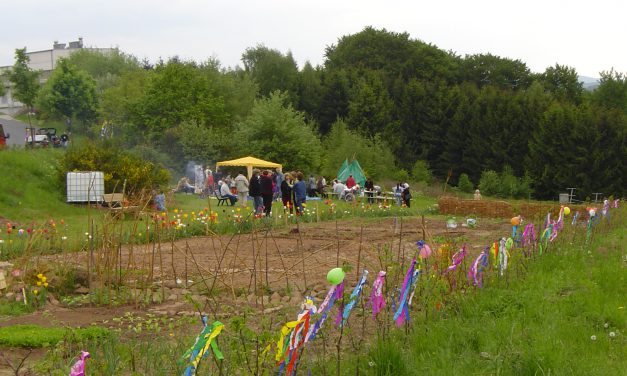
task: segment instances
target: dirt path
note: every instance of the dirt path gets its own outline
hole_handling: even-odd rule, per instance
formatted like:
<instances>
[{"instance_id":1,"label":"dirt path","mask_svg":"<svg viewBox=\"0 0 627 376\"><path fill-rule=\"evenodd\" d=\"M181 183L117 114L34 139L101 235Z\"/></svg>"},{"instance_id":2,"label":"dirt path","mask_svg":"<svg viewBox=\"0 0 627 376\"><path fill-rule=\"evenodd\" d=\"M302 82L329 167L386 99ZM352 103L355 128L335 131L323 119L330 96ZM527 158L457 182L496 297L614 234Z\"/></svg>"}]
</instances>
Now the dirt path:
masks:
<instances>
[{"instance_id":1,"label":"dirt path","mask_svg":"<svg viewBox=\"0 0 627 376\"><path fill-rule=\"evenodd\" d=\"M136 317L146 317L151 314L164 315L173 318L195 315L199 312L184 296L190 297L202 306L202 311L216 318L227 319L245 310L250 314L273 315L273 321L279 323L292 318L304 295L313 296L317 304L323 299L328 288L326 272L337 265L350 265L354 269L346 275L347 286L352 286L358 278L357 272L367 268L371 273L370 283L381 268L381 257L387 252L396 258L399 254L407 266L416 252L415 242L423 238L423 226L420 218L381 218L307 224L292 228L229 236L191 238L156 245L126 246L121 251L123 268L127 276L143 275L153 281L149 295L152 304L145 306L128 305L116 308L90 307L67 308L57 304L48 304L45 309L23 316L0 319L0 327L18 324L33 324L48 326L85 327L93 324L115 328L119 318L129 314ZM434 248L448 241L458 246L465 243L473 257L486 245L511 231L510 224L503 220L480 220L478 228L461 227L447 231L444 219L429 218L425 220L426 241ZM85 270L87 262L87 253L74 253L42 257L35 261L41 264L62 264ZM10 359L21 359L26 353L25 349L3 349ZM45 355L46 349L37 349L29 358L30 365ZM193 334L197 328L187 325L180 329ZM128 276L125 284L132 287L137 281ZM0 375L9 374L6 367L0 366Z\"/></svg>"},{"instance_id":2,"label":"dirt path","mask_svg":"<svg viewBox=\"0 0 627 376\"><path fill-rule=\"evenodd\" d=\"M358 279L357 270L368 269L372 275L382 268L380 260L385 251L398 255L408 264L416 251L415 242L423 238L421 218L379 218L306 224L296 228L267 231L260 230L252 234L212 237L199 237L158 244L122 248L122 264L124 269L141 273L154 281L151 293L157 297L151 306L143 310L132 306L120 308L67 308L52 306L46 310L0 322L0 326L18 323L56 324L72 326L83 326L93 323L100 323L127 311L154 312L171 315L196 313L194 309L183 297L187 295L200 302L217 317L229 316L247 307L266 314L290 306L297 306L305 293L321 299L327 288L326 272L337 265L351 265L353 269L345 278L350 286ZM460 227L454 230L447 230L444 219L429 218L424 221L427 240L432 246L447 242L468 245L471 255L478 253L486 245L511 230L506 220L481 220L477 228ZM49 256L39 262L63 263L85 269L87 262L86 252ZM123 273L128 276L125 284L132 287L138 281L132 279L133 273Z\"/></svg>"}]
</instances>

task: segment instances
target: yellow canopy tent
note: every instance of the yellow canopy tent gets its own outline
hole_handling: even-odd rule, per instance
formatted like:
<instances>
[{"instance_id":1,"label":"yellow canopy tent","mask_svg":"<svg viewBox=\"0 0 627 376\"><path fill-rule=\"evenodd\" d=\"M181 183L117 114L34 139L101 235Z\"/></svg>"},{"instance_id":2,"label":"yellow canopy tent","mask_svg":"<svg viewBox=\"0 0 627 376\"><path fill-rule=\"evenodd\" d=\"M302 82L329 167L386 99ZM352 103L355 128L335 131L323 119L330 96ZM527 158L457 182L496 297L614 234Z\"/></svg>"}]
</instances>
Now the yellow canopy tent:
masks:
<instances>
[{"instance_id":1,"label":"yellow canopy tent","mask_svg":"<svg viewBox=\"0 0 627 376\"><path fill-rule=\"evenodd\" d=\"M250 156L245 157L233 160L217 162L216 169L217 171L219 168L219 166L245 166L247 169L248 178L250 179L252 177L252 173L253 167L270 168L282 168L282 165L277 163L266 161Z\"/></svg>"}]
</instances>

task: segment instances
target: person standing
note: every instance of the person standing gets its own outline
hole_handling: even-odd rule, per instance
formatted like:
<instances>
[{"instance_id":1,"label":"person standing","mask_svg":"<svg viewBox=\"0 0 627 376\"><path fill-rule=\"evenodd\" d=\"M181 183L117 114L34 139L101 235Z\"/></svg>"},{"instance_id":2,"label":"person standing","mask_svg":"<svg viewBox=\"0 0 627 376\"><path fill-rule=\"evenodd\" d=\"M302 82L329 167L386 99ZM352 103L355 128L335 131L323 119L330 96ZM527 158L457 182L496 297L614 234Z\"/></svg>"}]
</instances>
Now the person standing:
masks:
<instances>
[{"instance_id":1,"label":"person standing","mask_svg":"<svg viewBox=\"0 0 627 376\"><path fill-rule=\"evenodd\" d=\"M253 199L253 205L255 214L259 213L263 204L261 193L261 187L259 179L259 170L254 168L253 174L250 180L249 185L249 194Z\"/></svg>"},{"instance_id":2,"label":"person standing","mask_svg":"<svg viewBox=\"0 0 627 376\"><path fill-rule=\"evenodd\" d=\"M301 216L303 209L303 205L306 201L307 193L307 187L304 181L304 176L302 172L298 172L297 176L297 180L293 187L294 197L294 204L297 210L297 214Z\"/></svg>"},{"instance_id":3,"label":"person standing","mask_svg":"<svg viewBox=\"0 0 627 376\"><path fill-rule=\"evenodd\" d=\"M325 198L327 197L325 190L325 187L326 183L324 177L320 176L319 177L316 183L316 190L320 197Z\"/></svg>"},{"instance_id":4,"label":"person standing","mask_svg":"<svg viewBox=\"0 0 627 376\"><path fill-rule=\"evenodd\" d=\"M346 182L346 188L351 189L356 185L356 183L355 178L354 180L352 173L348 178Z\"/></svg>"},{"instance_id":5,"label":"person standing","mask_svg":"<svg viewBox=\"0 0 627 376\"><path fill-rule=\"evenodd\" d=\"M311 197L315 197L317 196L316 192L317 188L316 181L313 175L310 175L308 182L307 191L307 195Z\"/></svg>"},{"instance_id":6,"label":"person standing","mask_svg":"<svg viewBox=\"0 0 627 376\"><path fill-rule=\"evenodd\" d=\"M247 178L240 172L235 179L235 184L237 192L238 199L241 207L246 207L247 203L247 198L249 190L249 182Z\"/></svg>"},{"instance_id":7,"label":"person standing","mask_svg":"<svg viewBox=\"0 0 627 376\"><path fill-rule=\"evenodd\" d=\"M273 183L272 179L268 170L264 170L260 178L261 194L263 202L264 213L268 218L271 214L271 212L273 197Z\"/></svg>"},{"instance_id":8,"label":"person standing","mask_svg":"<svg viewBox=\"0 0 627 376\"><path fill-rule=\"evenodd\" d=\"M393 191L397 206L401 206L403 201L402 198L403 186L400 182L394 187Z\"/></svg>"},{"instance_id":9,"label":"person standing","mask_svg":"<svg viewBox=\"0 0 627 376\"><path fill-rule=\"evenodd\" d=\"M275 198L277 199L282 196L281 189L282 184L285 179L285 175L282 173L282 169L281 168L277 168L275 173L274 175L276 187L276 194Z\"/></svg>"},{"instance_id":10,"label":"person standing","mask_svg":"<svg viewBox=\"0 0 627 376\"><path fill-rule=\"evenodd\" d=\"M283 205L285 208L289 209L290 213L293 213L293 208L294 204L292 200L292 196L293 194L292 190L293 186L293 180L291 174L287 173L284 175L284 179L281 184L280 189Z\"/></svg>"},{"instance_id":11,"label":"person standing","mask_svg":"<svg viewBox=\"0 0 627 376\"><path fill-rule=\"evenodd\" d=\"M215 190L215 183L214 176L211 170L208 170L208 172L206 180L206 184L207 194L213 194Z\"/></svg>"},{"instance_id":12,"label":"person standing","mask_svg":"<svg viewBox=\"0 0 627 376\"><path fill-rule=\"evenodd\" d=\"M365 188L366 194L368 197L368 202L370 203L374 203L374 197L375 191L374 184L372 180L373 179L368 178L365 183Z\"/></svg>"},{"instance_id":13,"label":"person standing","mask_svg":"<svg viewBox=\"0 0 627 376\"><path fill-rule=\"evenodd\" d=\"M402 186L403 188L403 190L401 195L403 202L407 208L410 208L410 204L412 196L411 195L409 188L409 184L407 183L406 183Z\"/></svg>"}]
</instances>

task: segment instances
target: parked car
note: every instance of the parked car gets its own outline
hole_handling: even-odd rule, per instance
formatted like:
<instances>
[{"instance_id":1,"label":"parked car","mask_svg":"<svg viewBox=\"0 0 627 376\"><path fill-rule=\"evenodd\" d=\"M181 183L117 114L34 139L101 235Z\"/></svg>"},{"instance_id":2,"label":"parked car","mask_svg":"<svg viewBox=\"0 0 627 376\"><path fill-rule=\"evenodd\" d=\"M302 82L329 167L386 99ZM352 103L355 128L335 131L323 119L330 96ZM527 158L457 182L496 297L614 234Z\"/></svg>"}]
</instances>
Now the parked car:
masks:
<instances>
[{"instance_id":1,"label":"parked car","mask_svg":"<svg viewBox=\"0 0 627 376\"><path fill-rule=\"evenodd\" d=\"M33 137L35 146L47 146L49 142L48 136L47 136L46 132L41 132L39 130L32 128L25 128L26 135L25 140L26 146L33 146Z\"/></svg>"}]
</instances>

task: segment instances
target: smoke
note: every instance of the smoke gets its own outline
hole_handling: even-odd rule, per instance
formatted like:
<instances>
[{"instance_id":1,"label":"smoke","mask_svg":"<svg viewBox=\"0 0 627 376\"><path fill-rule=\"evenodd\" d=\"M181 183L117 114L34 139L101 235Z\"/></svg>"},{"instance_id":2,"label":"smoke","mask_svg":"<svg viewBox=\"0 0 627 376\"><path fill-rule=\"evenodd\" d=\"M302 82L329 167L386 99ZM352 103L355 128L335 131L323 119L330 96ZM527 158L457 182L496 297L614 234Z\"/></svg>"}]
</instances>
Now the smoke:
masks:
<instances>
[{"instance_id":1,"label":"smoke","mask_svg":"<svg viewBox=\"0 0 627 376\"><path fill-rule=\"evenodd\" d=\"M190 179L190 181L194 183L195 187L202 189L204 185L205 181L204 170L203 165L198 164L194 160L187 162L185 169L185 176Z\"/></svg>"},{"instance_id":2,"label":"smoke","mask_svg":"<svg viewBox=\"0 0 627 376\"><path fill-rule=\"evenodd\" d=\"M185 169L185 176L191 180L192 182L195 176L195 166L199 164L198 163L192 160L192 161L187 162Z\"/></svg>"}]
</instances>

